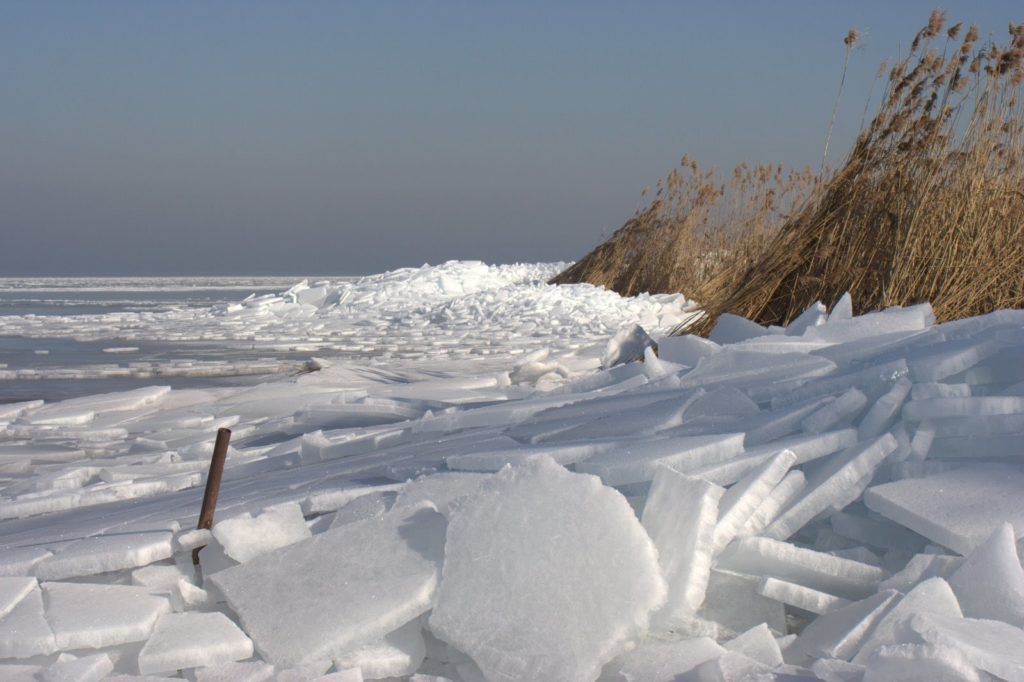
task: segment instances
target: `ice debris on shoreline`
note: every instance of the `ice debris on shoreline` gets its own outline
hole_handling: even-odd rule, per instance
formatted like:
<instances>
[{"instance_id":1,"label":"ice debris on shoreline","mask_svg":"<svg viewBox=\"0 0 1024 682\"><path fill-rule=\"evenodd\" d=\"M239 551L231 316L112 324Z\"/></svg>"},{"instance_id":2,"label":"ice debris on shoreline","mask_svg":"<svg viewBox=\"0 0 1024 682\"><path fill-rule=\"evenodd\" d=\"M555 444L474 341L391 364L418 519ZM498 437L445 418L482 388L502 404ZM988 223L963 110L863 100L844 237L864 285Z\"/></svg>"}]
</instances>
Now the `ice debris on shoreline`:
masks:
<instances>
[{"instance_id":1,"label":"ice debris on shoreline","mask_svg":"<svg viewBox=\"0 0 1024 682\"><path fill-rule=\"evenodd\" d=\"M554 356L537 354L499 364L453 357L367 369L344 361L305 376L249 388L172 391L156 388L55 403L3 406L0 423L0 679L356 680L390 678L426 680L1024 680L1024 577L1018 545L1024 530L1024 311L1006 311L936 326L926 305L854 316L813 307L785 330L727 318L711 339L661 338L637 361L614 365L613 331L571 354L550 335ZM234 431L214 531L194 531L213 432L222 425ZM192 569L191 549L203 545L200 572ZM627 329L618 342L640 337Z\"/></svg>"}]
</instances>

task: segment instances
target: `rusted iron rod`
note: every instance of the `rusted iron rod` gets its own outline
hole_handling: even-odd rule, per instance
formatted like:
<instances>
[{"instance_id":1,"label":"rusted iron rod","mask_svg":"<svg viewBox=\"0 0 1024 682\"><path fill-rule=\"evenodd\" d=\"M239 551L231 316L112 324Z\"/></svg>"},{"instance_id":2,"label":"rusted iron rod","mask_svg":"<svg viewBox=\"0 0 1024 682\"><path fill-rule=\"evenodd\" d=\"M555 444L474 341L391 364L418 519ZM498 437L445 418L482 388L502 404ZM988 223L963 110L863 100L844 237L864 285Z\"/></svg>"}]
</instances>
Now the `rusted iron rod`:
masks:
<instances>
[{"instance_id":1,"label":"rusted iron rod","mask_svg":"<svg viewBox=\"0 0 1024 682\"><path fill-rule=\"evenodd\" d=\"M226 427L218 430L205 488L197 529L211 529L220 488L227 451L232 431ZM203 546L195 548L192 553L193 565L199 565L199 553Z\"/></svg>"}]
</instances>

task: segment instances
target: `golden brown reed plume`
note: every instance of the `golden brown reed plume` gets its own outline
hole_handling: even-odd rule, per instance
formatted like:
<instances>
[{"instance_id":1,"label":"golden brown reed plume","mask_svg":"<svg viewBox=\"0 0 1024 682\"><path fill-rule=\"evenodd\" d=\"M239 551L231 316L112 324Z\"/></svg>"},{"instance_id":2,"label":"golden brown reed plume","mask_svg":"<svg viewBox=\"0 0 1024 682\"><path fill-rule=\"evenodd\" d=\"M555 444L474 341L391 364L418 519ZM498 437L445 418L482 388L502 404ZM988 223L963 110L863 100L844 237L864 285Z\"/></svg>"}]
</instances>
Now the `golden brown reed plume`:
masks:
<instances>
[{"instance_id":1,"label":"golden brown reed plume","mask_svg":"<svg viewBox=\"0 0 1024 682\"><path fill-rule=\"evenodd\" d=\"M739 164L727 181L714 171L701 169L696 162L684 155L679 167L657 184L654 199L608 239L575 264L552 279L552 283L586 282L607 287L626 296L640 293L681 292L700 301L706 288L731 283L730 277L752 263L784 221L822 182L808 167L801 171L786 171L780 166ZM730 273L724 280L721 273Z\"/></svg>"},{"instance_id":2,"label":"golden brown reed plume","mask_svg":"<svg viewBox=\"0 0 1024 682\"><path fill-rule=\"evenodd\" d=\"M953 43L960 31L959 24L942 33L946 15L936 10L914 40L910 54L891 69L886 93L874 118L860 134L842 167L828 182L823 192L783 225L758 260L720 278L738 283L700 299L709 315L685 331L707 332L720 312L733 312L766 324L785 324L818 299L831 306L845 291L851 291L857 311L930 301L940 321L1011 307L1024 307L1024 110L1021 103L1021 83L1024 78L1024 24L1011 25L1008 44L977 45L978 31L972 25L959 45Z\"/></svg>"}]
</instances>

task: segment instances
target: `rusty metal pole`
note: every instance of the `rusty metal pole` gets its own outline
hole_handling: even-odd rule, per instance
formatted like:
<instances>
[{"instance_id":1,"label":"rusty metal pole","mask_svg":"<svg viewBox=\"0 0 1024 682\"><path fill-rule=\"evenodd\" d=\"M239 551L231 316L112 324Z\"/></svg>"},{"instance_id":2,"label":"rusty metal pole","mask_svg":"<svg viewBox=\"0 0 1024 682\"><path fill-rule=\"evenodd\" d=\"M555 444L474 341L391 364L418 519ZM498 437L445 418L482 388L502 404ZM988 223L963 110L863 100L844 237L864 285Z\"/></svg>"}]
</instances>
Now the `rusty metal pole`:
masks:
<instances>
[{"instance_id":1,"label":"rusty metal pole","mask_svg":"<svg viewBox=\"0 0 1024 682\"><path fill-rule=\"evenodd\" d=\"M218 430L205 488L197 529L212 529L214 513L219 493L226 456L231 434L231 430L227 428L220 428ZM192 560L194 565L199 565L199 553L203 546L194 549L192 553Z\"/></svg>"}]
</instances>

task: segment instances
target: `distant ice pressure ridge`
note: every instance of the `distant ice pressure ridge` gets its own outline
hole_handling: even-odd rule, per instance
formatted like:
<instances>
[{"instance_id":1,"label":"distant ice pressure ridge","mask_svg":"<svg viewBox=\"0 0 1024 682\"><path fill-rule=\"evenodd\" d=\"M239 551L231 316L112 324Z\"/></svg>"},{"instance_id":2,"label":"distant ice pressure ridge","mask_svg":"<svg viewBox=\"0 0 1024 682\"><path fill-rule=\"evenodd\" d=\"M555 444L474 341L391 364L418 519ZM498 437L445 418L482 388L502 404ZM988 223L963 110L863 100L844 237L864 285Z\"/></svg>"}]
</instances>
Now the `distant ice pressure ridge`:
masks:
<instances>
[{"instance_id":1,"label":"distant ice pressure ridge","mask_svg":"<svg viewBox=\"0 0 1024 682\"><path fill-rule=\"evenodd\" d=\"M566 264L487 265L480 262L452 261L440 265L410 268L344 281L302 282L281 293L254 294L237 302L205 308L60 316L0 316L0 336L43 338L67 337L83 341L118 340L118 345L147 342L224 344L228 348L413 360L434 357L522 354L543 348L571 352L605 338L626 323L639 323L654 333L665 332L686 317L692 305L679 295L645 295L624 299L613 292L588 285L555 286L544 283ZM13 368L0 369L0 378L20 378ZM147 376L160 375L160 368L139 367Z\"/></svg>"},{"instance_id":2,"label":"distant ice pressure ridge","mask_svg":"<svg viewBox=\"0 0 1024 682\"><path fill-rule=\"evenodd\" d=\"M1024 495L1024 311L1006 311L937 325L927 304L854 316L847 297L830 312L816 304L784 329L723 315L708 338L655 336L658 345L620 309L620 327L567 344L568 312L552 313L560 296L600 297L593 289L548 289L537 270L495 292L531 291L556 321L506 340L492 356L466 355L447 343L418 358L345 359L315 372L247 387L176 390L160 385L63 401L0 404L0 680L32 679L353 680L396 678L417 682L764 680L1024 680ZM426 326L449 330L456 320L501 318L520 326L527 295L507 293L490 305L486 287L445 295L436 272L422 270L432 282L411 309ZM233 431L213 529L195 530L214 435L220 426ZM342 286L312 284L262 300L313 319L339 307ZM264 310L256 297L234 312L225 305L205 317L290 317ZM389 273L376 280L395 297L416 275ZM202 546L200 572L192 568L192 549ZM476 263L442 267L492 272Z\"/></svg>"}]
</instances>

